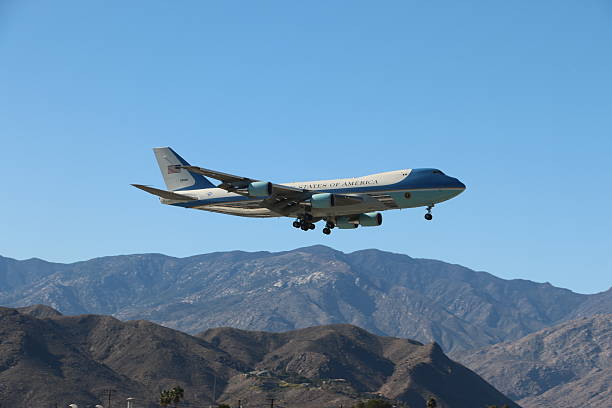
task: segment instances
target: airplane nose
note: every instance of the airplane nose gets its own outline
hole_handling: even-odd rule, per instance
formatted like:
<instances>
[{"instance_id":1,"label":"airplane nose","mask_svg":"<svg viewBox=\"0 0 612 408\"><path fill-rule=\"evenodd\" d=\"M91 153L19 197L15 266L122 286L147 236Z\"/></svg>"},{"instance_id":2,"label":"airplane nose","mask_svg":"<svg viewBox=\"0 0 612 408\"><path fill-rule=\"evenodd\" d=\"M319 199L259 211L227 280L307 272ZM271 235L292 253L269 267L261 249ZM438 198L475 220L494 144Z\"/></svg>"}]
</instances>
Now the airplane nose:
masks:
<instances>
[{"instance_id":1,"label":"airplane nose","mask_svg":"<svg viewBox=\"0 0 612 408\"><path fill-rule=\"evenodd\" d=\"M451 178L451 182L450 183L452 188L459 188L465 190L466 188L465 184L456 178Z\"/></svg>"}]
</instances>

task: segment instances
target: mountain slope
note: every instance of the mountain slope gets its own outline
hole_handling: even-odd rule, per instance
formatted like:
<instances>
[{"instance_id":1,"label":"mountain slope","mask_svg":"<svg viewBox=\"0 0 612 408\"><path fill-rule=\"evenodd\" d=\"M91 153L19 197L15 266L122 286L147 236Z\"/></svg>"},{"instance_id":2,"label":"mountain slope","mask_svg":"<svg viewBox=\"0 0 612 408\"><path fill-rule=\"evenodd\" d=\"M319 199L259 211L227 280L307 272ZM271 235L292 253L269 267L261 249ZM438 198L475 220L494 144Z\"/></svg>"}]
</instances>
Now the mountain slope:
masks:
<instances>
[{"instance_id":1,"label":"mountain slope","mask_svg":"<svg viewBox=\"0 0 612 408\"><path fill-rule=\"evenodd\" d=\"M507 404L518 407L471 371L449 359L435 343L425 345L409 340L376 336L351 325L324 326L283 333L251 332L226 328L209 330L195 337L145 321L122 322L111 317L93 315L36 317L28 313L33 310L0 309L0 405L17 407L77 404L88 405L102 402L107 389L115 389L115 401L135 396L139 406L154 407L160 389L181 385L185 390L185 404L199 406L220 403L236 404L239 399L251 406L263 405L271 397L282 405L309 408L339 404L351 406L361 399L376 396L404 402L413 407L421 407L429 396L437 397L440 407L465 408L490 404ZM474 391L465 394L466 387Z\"/></svg>"},{"instance_id":2,"label":"mountain slope","mask_svg":"<svg viewBox=\"0 0 612 408\"><path fill-rule=\"evenodd\" d=\"M573 320L536 332L516 341L494 345L468 354L454 353L457 358L511 398L519 402L526 407L553 407L568 408L580 405L592 408L607 408L612 406L612 391L610 387L612 375L612 314L608 314Z\"/></svg>"},{"instance_id":3,"label":"mountain slope","mask_svg":"<svg viewBox=\"0 0 612 408\"><path fill-rule=\"evenodd\" d=\"M586 406L590 408L609 408L612 403L612 393L610 385L612 384L612 368L607 368L602 370L596 369L571 382L554 387L539 395L523 398L520 402L522 406L533 408L573 408L579 406Z\"/></svg>"},{"instance_id":4,"label":"mountain slope","mask_svg":"<svg viewBox=\"0 0 612 408\"><path fill-rule=\"evenodd\" d=\"M258 351L263 353L254 367L258 370L268 370L273 374L289 375L296 379L315 381L323 378L336 379L336 384L349 384L356 392L375 392L387 398L400 400L414 407L424 406L428 395L434 396L442 406L484 406L492 402L514 406L508 398L501 399L496 390L487 384L482 384L474 373L446 357L436 342L426 345L404 339L375 336L362 329L349 325L329 325L309 328L282 333L251 332L228 328L211 329L197 336L215 345L246 364L253 363L252 354L241 356L242 352L256 345ZM477 395L465 393L466 387L476 391Z\"/></svg>"},{"instance_id":5,"label":"mountain slope","mask_svg":"<svg viewBox=\"0 0 612 408\"><path fill-rule=\"evenodd\" d=\"M357 325L375 333L416 339L425 342L437 341L446 351L472 349L507 340L512 340L563 320L595 295L580 295L567 290L523 280L503 280L483 272L476 272L460 266L374 250L367 250L346 254L321 245L278 253L261 252L249 253L237 251L176 258L154 254L105 257L72 264L47 264L42 261L16 261L3 258L4 270L0 292L0 304L15 307L39 303L51 306L66 314L94 313L111 314L121 319L146 319L192 333L212 327L229 326L247 329L280 331L325 324L348 323Z\"/></svg>"},{"instance_id":6,"label":"mountain slope","mask_svg":"<svg viewBox=\"0 0 612 408\"><path fill-rule=\"evenodd\" d=\"M17 406L35 406L48 405L49 401L78 401L93 400L100 396L105 386L121 384L124 394L137 393L142 389L139 385L99 362L92 360L85 351L73 345L70 336L57 328L53 321L40 319L20 313L14 309L0 308L0 401L2 405Z\"/></svg>"},{"instance_id":7,"label":"mountain slope","mask_svg":"<svg viewBox=\"0 0 612 408\"><path fill-rule=\"evenodd\" d=\"M570 314L566 319L571 320L581 317L589 317L598 314L612 314L612 287L606 291L592 295L591 295L573 311Z\"/></svg>"}]
</instances>

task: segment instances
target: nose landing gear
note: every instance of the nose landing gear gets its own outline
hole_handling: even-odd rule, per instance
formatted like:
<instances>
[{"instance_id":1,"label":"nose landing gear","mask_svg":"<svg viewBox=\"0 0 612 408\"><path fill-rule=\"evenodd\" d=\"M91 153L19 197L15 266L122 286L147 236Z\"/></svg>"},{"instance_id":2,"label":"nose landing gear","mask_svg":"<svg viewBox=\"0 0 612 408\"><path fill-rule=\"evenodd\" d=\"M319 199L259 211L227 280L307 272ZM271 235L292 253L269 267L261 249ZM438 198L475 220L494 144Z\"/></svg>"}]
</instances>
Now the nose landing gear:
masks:
<instances>
[{"instance_id":1,"label":"nose landing gear","mask_svg":"<svg viewBox=\"0 0 612 408\"><path fill-rule=\"evenodd\" d=\"M433 204L427 207L427 212L424 217L424 218L429 221L432 220L433 216L432 217L431 211L434 206L434 204Z\"/></svg>"}]
</instances>

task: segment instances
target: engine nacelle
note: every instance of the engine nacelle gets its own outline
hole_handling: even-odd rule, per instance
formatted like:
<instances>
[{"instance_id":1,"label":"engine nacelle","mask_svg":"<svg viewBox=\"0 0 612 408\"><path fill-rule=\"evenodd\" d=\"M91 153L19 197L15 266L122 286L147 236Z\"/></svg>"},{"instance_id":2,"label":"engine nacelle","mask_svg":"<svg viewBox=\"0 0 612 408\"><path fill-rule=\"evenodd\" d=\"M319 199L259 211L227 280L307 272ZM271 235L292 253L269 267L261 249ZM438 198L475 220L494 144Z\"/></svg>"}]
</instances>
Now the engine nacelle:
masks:
<instances>
[{"instance_id":1,"label":"engine nacelle","mask_svg":"<svg viewBox=\"0 0 612 408\"><path fill-rule=\"evenodd\" d=\"M382 214L378 212L371 212L369 213L364 213L359 215L359 223L360 225L365 227L372 226L380 226L382 223Z\"/></svg>"},{"instance_id":2,"label":"engine nacelle","mask_svg":"<svg viewBox=\"0 0 612 408\"><path fill-rule=\"evenodd\" d=\"M333 207L335 204L335 199L333 194L329 193L318 193L312 195L310 200L312 208L321 209L325 209Z\"/></svg>"},{"instance_id":3,"label":"engine nacelle","mask_svg":"<svg viewBox=\"0 0 612 408\"><path fill-rule=\"evenodd\" d=\"M339 217L336 217L336 227L340 229L353 229L358 227L358 224L355 222L350 222L349 217L343 216Z\"/></svg>"},{"instance_id":4,"label":"engine nacelle","mask_svg":"<svg viewBox=\"0 0 612 408\"><path fill-rule=\"evenodd\" d=\"M271 195L272 191L272 184L269 182L259 181L249 183L248 188L248 192L249 196L254 197L266 197Z\"/></svg>"}]
</instances>

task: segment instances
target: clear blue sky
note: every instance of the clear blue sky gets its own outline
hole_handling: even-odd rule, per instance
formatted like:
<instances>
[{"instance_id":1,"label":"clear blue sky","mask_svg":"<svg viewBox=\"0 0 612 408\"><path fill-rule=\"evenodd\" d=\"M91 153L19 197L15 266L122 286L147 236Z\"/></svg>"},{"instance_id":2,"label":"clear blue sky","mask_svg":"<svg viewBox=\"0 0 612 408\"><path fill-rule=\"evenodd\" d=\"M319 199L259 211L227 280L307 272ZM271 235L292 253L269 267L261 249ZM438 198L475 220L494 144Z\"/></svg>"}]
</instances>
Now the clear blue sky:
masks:
<instances>
[{"instance_id":1,"label":"clear blue sky","mask_svg":"<svg viewBox=\"0 0 612 408\"><path fill-rule=\"evenodd\" d=\"M509 279L524 278L590 293L605 290L612 285L612 1L388 1L384 2L190 1L5 1L0 4L0 120L2 192L0 196L0 255L21 259L35 257L64 263L112 254L159 252L176 256L237 249L275 251L322 243L347 252L372 247L419 257L442 259ZM434 222L425 222L422 209L385 212L383 227L334 232L331 236L292 229L289 219L246 219L163 206L153 197L131 187L130 182L164 186L150 148L169 144L193 164L277 182L353 176L408 167L437 167L467 183L468 191L434 210Z\"/></svg>"}]
</instances>

